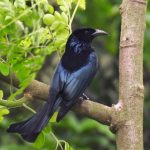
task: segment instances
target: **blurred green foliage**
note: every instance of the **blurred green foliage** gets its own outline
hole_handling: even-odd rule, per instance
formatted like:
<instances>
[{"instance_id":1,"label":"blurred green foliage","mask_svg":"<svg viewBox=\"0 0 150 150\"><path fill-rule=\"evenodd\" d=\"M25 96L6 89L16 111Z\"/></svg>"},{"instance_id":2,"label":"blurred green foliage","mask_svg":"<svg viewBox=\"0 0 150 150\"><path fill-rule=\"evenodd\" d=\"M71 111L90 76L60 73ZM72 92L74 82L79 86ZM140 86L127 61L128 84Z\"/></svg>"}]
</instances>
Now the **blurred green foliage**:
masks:
<instances>
[{"instance_id":1,"label":"blurred green foliage","mask_svg":"<svg viewBox=\"0 0 150 150\"><path fill-rule=\"evenodd\" d=\"M120 0L111 0L113 1L105 0L81 0L79 4L77 0L49 0L49 4L47 0L1 0L0 3L0 73L6 76L9 74L11 79L11 75L14 71L20 81L20 88L16 93L10 88L10 96L9 101L14 100L18 94L22 93L23 89L35 78L38 71L43 72L36 78L42 78L45 74L45 68L50 71L50 67L53 68L52 63L47 64L47 58L45 61L46 56L50 60L53 52L56 51L59 56L63 53L66 41L71 31L71 25L75 28L86 26L103 29L109 33L107 40L102 39L95 42L96 49L101 49L98 53L102 64L101 71L101 77L97 76L88 91L89 95L103 103L110 105L117 99L118 86L118 58L119 40L121 19L120 17L119 10ZM68 150L72 150L72 146L76 150L116 150L114 139L114 135L110 133L106 126L100 124L90 119L84 118L80 116L76 116L72 113L68 114L59 124L55 123L55 115L49 124L40 135L34 144L27 143L21 140L18 136L6 133L6 129L12 120L23 120L24 116L30 112L15 109L11 111L20 112L19 114L10 114L8 119L5 118L4 120L0 122L0 150L25 150L23 149L35 150L39 149L46 150L55 150L56 148L61 149L61 147ZM145 94L145 110L144 127L145 131L144 135L145 146L145 150L149 150L150 144L149 145L150 129L150 121L149 117L150 113L150 101L149 103L150 95L150 52L149 48L150 38L150 4L148 4L148 10L146 16L146 21L147 25L145 34L144 51L144 72ZM3 115L9 113L8 108L0 106L0 116L3 120ZM77 11L73 24L72 23L74 9L78 4L82 8ZM0 93L0 100L4 99L2 90ZM1 113L4 109L8 113ZM48 78L51 78L48 73Z\"/></svg>"}]
</instances>

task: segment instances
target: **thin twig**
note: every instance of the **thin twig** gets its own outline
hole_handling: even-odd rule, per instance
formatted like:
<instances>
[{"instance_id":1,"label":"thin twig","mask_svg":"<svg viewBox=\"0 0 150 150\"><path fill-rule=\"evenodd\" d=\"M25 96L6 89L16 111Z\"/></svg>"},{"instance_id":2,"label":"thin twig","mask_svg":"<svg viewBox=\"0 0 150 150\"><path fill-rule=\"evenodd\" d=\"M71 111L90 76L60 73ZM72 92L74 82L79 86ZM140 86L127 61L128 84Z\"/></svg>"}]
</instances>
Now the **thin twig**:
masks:
<instances>
[{"instance_id":1,"label":"thin twig","mask_svg":"<svg viewBox=\"0 0 150 150\"><path fill-rule=\"evenodd\" d=\"M22 106L30 111L35 114L36 112L36 111L24 103L23 104Z\"/></svg>"},{"instance_id":2,"label":"thin twig","mask_svg":"<svg viewBox=\"0 0 150 150\"><path fill-rule=\"evenodd\" d=\"M74 10L70 20L69 24L70 32L71 30L71 25L73 21L75 15L80 3L80 0L78 0L77 4Z\"/></svg>"},{"instance_id":3,"label":"thin twig","mask_svg":"<svg viewBox=\"0 0 150 150\"><path fill-rule=\"evenodd\" d=\"M63 150L63 148L60 142L53 132L51 132L51 134L54 138L58 144L60 146L61 150Z\"/></svg>"}]
</instances>

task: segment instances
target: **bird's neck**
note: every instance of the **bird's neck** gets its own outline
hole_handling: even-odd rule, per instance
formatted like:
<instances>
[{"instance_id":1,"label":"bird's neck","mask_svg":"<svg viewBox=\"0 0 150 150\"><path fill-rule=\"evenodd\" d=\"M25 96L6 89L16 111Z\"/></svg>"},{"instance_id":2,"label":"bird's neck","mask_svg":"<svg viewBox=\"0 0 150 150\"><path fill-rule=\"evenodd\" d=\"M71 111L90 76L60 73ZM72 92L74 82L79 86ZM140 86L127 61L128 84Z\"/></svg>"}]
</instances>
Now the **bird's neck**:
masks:
<instances>
[{"instance_id":1,"label":"bird's neck","mask_svg":"<svg viewBox=\"0 0 150 150\"><path fill-rule=\"evenodd\" d=\"M68 41L66 45L66 51L71 51L73 53L80 54L81 52L86 51L90 49L91 49L91 44L88 42L82 41L77 38L78 37L72 36L74 37L71 37Z\"/></svg>"},{"instance_id":2,"label":"bird's neck","mask_svg":"<svg viewBox=\"0 0 150 150\"><path fill-rule=\"evenodd\" d=\"M79 41L79 40L74 38L70 40L69 39L67 43L65 52L63 56L62 57L61 62L64 68L71 72L74 71L78 70L79 69L83 66L87 64L89 55L90 55L90 53L94 51L91 47L92 46L88 43Z\"/></svg>"}]
</instances>

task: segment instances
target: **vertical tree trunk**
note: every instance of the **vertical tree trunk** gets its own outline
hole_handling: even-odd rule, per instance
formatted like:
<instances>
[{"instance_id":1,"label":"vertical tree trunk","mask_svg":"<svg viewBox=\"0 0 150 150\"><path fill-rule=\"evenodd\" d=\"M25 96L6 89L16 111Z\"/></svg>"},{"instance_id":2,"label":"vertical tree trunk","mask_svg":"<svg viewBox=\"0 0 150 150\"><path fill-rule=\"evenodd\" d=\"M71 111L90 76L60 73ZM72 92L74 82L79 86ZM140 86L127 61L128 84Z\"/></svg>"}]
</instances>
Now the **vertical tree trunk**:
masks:
<instances>
[{"instance_id":1,"label":"vertical tree trunk","mask_svg":"<svg viewBox=\"0 0 150 150\"><path fill-rule=\"evenodd\" d=\"M145 15L147 3L146 0L123 0L120 9L121 14L122 18L121 30L120 45L119 71L119 102L122 106L121 113L121 117L120 117L122 121L119 126L116 136L117 150L143 150L143 102L144 98L143 77L143 43L144 39L145 21Z\"/></svg>"}]
</instances>

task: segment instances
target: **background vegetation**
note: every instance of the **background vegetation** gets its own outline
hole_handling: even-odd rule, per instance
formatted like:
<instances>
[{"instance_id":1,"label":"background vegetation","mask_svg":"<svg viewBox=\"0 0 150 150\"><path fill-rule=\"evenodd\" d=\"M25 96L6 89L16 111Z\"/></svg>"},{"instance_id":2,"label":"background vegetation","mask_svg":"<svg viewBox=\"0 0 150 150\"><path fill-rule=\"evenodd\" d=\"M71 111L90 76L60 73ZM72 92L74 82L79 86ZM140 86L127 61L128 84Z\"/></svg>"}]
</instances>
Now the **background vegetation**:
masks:
<instances>
[{"instance_id":1,"label":"background vegetation","mask_svg":"<svg viewBox=\"0 0 150 150\"><path fill-rule=\"evenodd\" d=\"M63 149L88 150L93 150L97 149L108 150L115 150L115 146L114 135L111 134L106 126L101 125L95 121L75 114L71 111L59 124L55 123L55 115L51 120L50 124L42 133L35 144L30 144L23 141L16 135L8 134L6 130L10 123L22 120L33 114L27 109L29 105L33 109L41 107L41 102L28 104L23 107L17 107L16 101L22 97L21 93L30 83L34 78L43 82L49 84L53 71L63 52L67 38L71 32L71 24L73 29L79 28L85 26L102 29L108 32L109 36L106 38L99 38L94 41L93 45L97 51L100 63L100 67L96 77L86 92L89 97L104 104L111 106L111 104L117 102L118 94L118 55L120 28L120 23L119 6L121 2L120 0L115 0L111 1L105 0L92 0L94 1L87 0L86 5L84 0L79 1L75 0L56 0L58 1L50 0L0 0L0 73L7 76L8 74L10 77L10 86L1 80L0 81L0 99L7 99L7 107L2 106L2 101L0 101L0 150L7 150L28 149L35 150L40 148L43 150L53 150L58 146L60 150L62 145ZM147 26L145 34L144 55L144 72L145 94L144 134L145 150L148 150L150 146L149 142L150 134L150 121L149 117L150 113L150 58L150 52L149 48L150 38L150 4L148 4L148 10L146 16L146 22ZM15 73L21 84L19 90L13 88L11 77L12 73ZM79 4L79 8L74 19L74 12ZM13 103L16 103L15 108L11 108ZM10 112L12 112L4 118L4 115Z\"/></svg>"}]
</instances>

